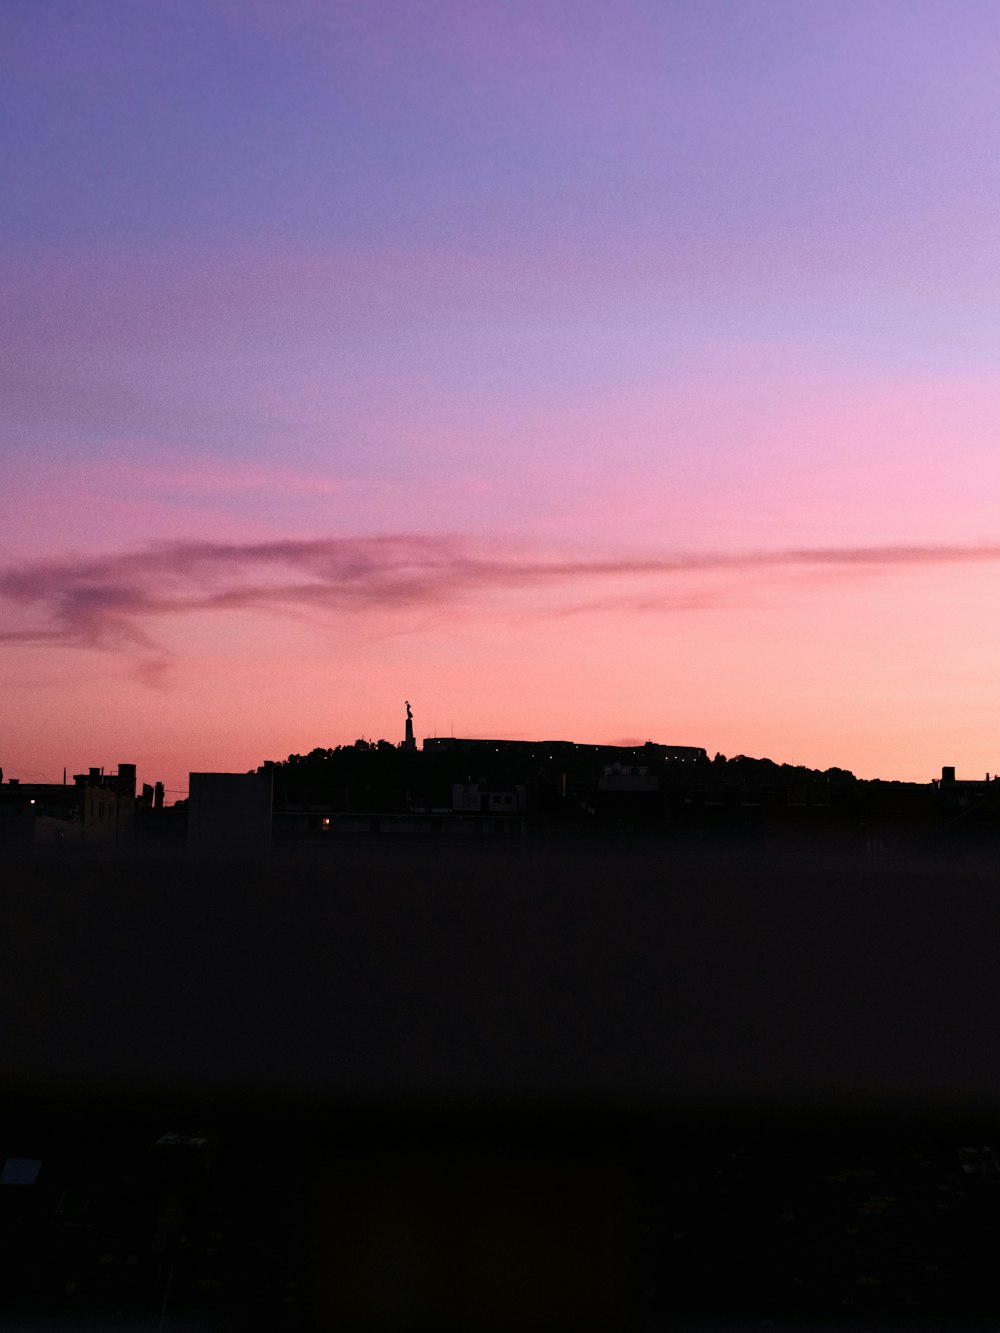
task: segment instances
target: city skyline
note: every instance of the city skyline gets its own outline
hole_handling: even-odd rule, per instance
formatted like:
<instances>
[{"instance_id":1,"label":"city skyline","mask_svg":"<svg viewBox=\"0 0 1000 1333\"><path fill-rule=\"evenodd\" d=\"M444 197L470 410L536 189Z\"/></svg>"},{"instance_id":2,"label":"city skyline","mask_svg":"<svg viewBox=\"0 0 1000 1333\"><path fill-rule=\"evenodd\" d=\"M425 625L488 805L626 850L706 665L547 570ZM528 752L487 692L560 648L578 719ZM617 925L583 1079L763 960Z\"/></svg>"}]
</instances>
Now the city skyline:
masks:
<instances>
[{"instance_id":1,"label":"city skyline","mask_svg":"<svg viewBox=\"0 0 1000 1333\"><path fill-rule=\"evenodd\" d=\"M365 737L402 739L402 700L413 700L416 735L566 736L592 743L660 741L887 779L929 782L946 762L971 775L999 769L995 738L998 428L995 132L1000 15L987 3L701 6L679 3L357 4L216 0L205 6L62 3L6 6L0 15L5 129L0 134L4 373L0 515L0 765L32 781L124 756L177 793L192 769L248 770L266 759Z\"/></svg>"},{"instance_id":2,"label":"city skyline","mask_svg":"<svg viewBox=\"0 0 1000 1333\"><path fill-rule=\"evenodd\" d=\"M713 769L732 764L765 767L770 773L801 774L810 778L859 779L853 770L839 766L822 769L774 755L726 754L711 747L665 742L662 738L620 737L609 741L541 735L533 737L504 735L456 735L454 730L416 738L411 704L406 700L403 739L364 734L351 741L305 747L301 750L267 756L245 768L228 772L218 767L189 771L231 776L248 775L306 760L330 758L338 751L406 751L437 755L448 753L492 756L496 745L496 754L528 756L545 747L557 747L557 754L541 756L550 759L572 754L572 766L578 769L581 758L595 765L616 759L632 763L695 762ZM67 787L83 779L71 765L63 765L61 784L58 774L43 774L36 768L15 771L0 769L0 781L22 792L33 786ZM1000 775L986 771L985 777L957 771L954 765L942 765L934 776L914 781L876 777L874 783L940 789L943 780L969 787L1000 780ZM130 773L134 797L137 774L145 780L144 799L153 800L155 786L156 803L170 805L186 799L189 785L169 786L150 772L139 773L138 766L130 761L117 761L119 772ZM91 782L116 784L115 764L86 765ZM182 780L178 775L171 774L167 782Z\"/></svg>"}]
</instances>

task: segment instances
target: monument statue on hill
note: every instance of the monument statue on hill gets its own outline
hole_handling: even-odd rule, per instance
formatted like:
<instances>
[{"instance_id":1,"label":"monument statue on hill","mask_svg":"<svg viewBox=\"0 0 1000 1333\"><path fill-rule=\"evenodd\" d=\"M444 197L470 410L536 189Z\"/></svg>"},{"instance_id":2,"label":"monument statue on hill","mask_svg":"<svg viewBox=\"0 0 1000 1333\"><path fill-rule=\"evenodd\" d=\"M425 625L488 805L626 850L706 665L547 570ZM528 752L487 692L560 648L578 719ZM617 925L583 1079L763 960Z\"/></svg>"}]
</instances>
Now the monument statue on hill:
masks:
<instances>
[{"instance_id":1,"label":"monument statue on hill","mask_svg":"<svg viewBox=\"0 0 1000 1333\"><path fill-rule=\"evenodd\" d=\"M411 706L409 701L405 701L406 710L405 737L403 744L404 749L412 750L416 748L416 745L413 728L413 715Z\"/></svg>"}]
</instances>

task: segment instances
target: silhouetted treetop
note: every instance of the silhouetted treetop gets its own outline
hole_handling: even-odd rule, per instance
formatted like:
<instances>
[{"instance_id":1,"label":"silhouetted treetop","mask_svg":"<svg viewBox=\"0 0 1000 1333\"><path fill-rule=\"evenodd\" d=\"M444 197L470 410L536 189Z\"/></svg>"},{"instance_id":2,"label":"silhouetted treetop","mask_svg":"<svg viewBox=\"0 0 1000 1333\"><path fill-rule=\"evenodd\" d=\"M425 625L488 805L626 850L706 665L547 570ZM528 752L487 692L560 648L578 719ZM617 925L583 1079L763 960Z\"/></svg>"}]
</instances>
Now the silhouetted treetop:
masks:
<instances>
[{"instance_id":1,"label":"silhouetted treetop","mask_svg":"<svg viewBox=\"0 0 1000 1333\"><path fill-rule=\"evenodd\" d=\"M382 738L375 742L360 737L351 745L313 748L307 755L290 754L285 761L267 763L274 776L277 801L286 804L319 804L345 810L403 810L425 801L429 805L450 804L452 784L476 782L487 787L508 787L518 783L537 790L564 790L563 775L578 789L597 784L603 761L585 748L575 752L560 751L553 755L498 750L473 753L447 749L428 751L408 750ZM777 786L791 782L848 785L857 781L852 772L836 767L821 771L741 754L731 758L717 752L713 759L679 761L651 754L639 761L666 786L700 780L714 784L755 784Z\"/></svg>"}]
</instances>

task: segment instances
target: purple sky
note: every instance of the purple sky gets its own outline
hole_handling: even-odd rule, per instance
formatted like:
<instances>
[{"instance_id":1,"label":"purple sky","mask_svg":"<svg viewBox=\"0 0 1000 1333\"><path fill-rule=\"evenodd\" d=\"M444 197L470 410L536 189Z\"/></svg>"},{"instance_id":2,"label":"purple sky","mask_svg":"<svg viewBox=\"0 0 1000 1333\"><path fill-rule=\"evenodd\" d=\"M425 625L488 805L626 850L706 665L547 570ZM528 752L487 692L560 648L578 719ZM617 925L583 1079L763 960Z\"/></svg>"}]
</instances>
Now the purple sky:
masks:
<instances>
[{"instance_id":1,"label":"purple sky","mask_svg":"<svg viewBox=\"0 0 1000 1333\"><path fill-rule=\"evenodd\" d=\"M247 767L269 755L398 731L402 698L413 698L419 727L601 739L636 736L924 780L947 761L971 771L1000 767L991 734L999 630L994 543L998 534L1000 387L1000 9L989 3L456 3L212 0L203 3L7 0L0 8L0 328L1 332L0 684L19 704L0 729L0 763L15 776L134 757L179 784L188 767ZM408 538L404 606L379 582L374 596L259 593L259 543L369 541ZM461 549L461 595L442 610L440 570L426 589L426 552ZM80 672L101 675L118 704L80 727ZM496 581L468 576L499 558L518 567L498 606ZM539 598L523 562L573 569ZM191 542L231 553L221 600L218 562L198 562ZM81 598L113 633L82 631ZM885 558L885 552L943 547L942 557ZM835 552L796 561L776 552ZM313 547L290 561L298 577Z\"/></svg>"}]
</instances>

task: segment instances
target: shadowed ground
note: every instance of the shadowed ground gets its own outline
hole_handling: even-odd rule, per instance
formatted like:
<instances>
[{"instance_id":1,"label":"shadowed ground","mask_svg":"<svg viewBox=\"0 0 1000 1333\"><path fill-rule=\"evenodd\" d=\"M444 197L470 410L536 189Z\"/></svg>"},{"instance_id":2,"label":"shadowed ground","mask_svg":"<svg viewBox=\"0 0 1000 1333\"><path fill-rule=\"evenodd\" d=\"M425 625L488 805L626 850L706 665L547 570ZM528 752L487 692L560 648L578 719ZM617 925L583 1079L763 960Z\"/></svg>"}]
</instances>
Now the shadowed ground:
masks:
<instances>
[{"instance_id":1,"label":"shadowed ground","mask_svg":"<svg viewBox=\"0 0 1000 1333\"><path fill-rule=\"evenodd\" d=\"M774 1318L778 1327L903 1326L919 1316L977 1329L992 1310L991 1241L1000 1219L994 1144L1000 1088L996 1059L998 876L987 860L920 862L749 856L736 845L691 857L663 847L605 845L522 850L277 848L267 863L194 863L180 856L112 860L47 857L7 863L0 903L0 1005L5 1086L2 1155L45 1162L36 1194L0 1193L9 1263L2 1306L10 1318L98 1318L103 1328L141 1326L165 1307L180 1327L414 1329L677 1327ZM187 1157L153 1146L165 1130L209 1131L213 1147Z\"/></svg>"}]
</instances>

